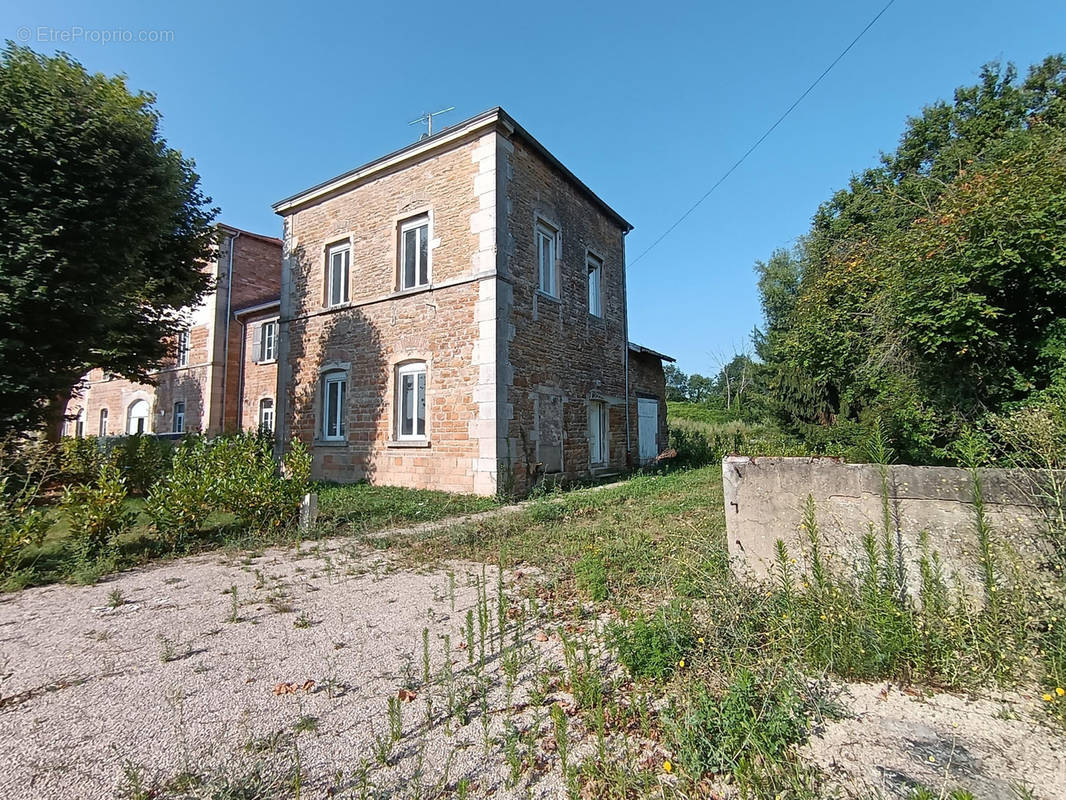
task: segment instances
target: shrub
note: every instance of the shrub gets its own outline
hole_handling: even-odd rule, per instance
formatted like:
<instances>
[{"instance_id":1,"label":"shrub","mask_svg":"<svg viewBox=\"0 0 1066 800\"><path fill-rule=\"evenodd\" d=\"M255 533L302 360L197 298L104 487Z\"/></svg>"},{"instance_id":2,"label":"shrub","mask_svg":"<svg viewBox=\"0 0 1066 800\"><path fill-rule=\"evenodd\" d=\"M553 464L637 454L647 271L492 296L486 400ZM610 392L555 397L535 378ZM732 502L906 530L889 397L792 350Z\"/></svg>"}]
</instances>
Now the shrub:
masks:
<instances>
[{"instance_id":1,"label":"shrub","mask_svg":"<svg viewBox=\"0 0 1066 800\"><path fill-rule=\"evenodd\" d=\"M210 514L216 512L232 514L242 523L255 527L260 532L270 532L295 521L303 496L309 491L311 455L302 443L294 441L280 466L273 456L273 441L269 435L258 433L218 437L210 441L202 437L188 437L175 449L171 473L154 486L149 495L147 509L164 541L175 548L203 528Z\"/></svg>"},{"instance_id":2,"label":"shrub","mask_svg":"<svg viewBox=\"0 0 1066 800\"><path fill-rule=\"evenodd\" d=\"M615 624L609 627L607 633L608 644L616 650L620 661L634 677L665 680L671 677L681 661L691 650L695 643L691 615L679 605L675 603L659 610L649 618L640 613L630 624Z\"/></svg>"},{"instance_id":3,"label":"shrub","mask_svg":"<svg viewBox=\"0 0 1066 800\"><path fill-rule=\"evenodd\" d=\"M147 495L153 485L165 477L171 468L175 447L172 442L154 436L132 435L118 438L111 442L109 450L125 481L130 492L139 495Z\"/></svg>"},{"instance_id":4,"label":"shrub","mask_svg":"<svg viewBox=\"0 0 1066 800\"><path fill-rule=\"evenodd\" d=\"M136 515L126 507L127 494L124 482L116 467L109 463L101 467L94 484L82 484L66 489L62 502L62 507L68 518L72 544L77 559L83 563L91 562L113 548L115 538L131 526Z\"/></svg>"},{"instance_id":5,"label":"shrub","mask_svg":"<svg viewBox=\"0 0 1066 800\"><path fill-rule=\"evenodd\" d=\"M106 460L105 453L97 439L93 437L64 437L59 444L59 460L60 478L64 484L86 484L94 481Z\"/></svg>"},{"instance_id":6,"label":"shrub","mask_svg":"<svg viewBox=\"0 0 1066 800\"><path fill-rule=\"evenodd\" d=\"M45 442L10 438L0 439L0 577L10 572L23 549L30 545L40 545L50 526L48 515L40 505L44 489L53 480L55 468L54 451Z\"/></svg>"},{"instance_id":7,"label":"shrub","mask_svg":"<svg viewBox=\"0 0 1066 800\"><path fill-rule=\"evenodd\" d=\"M200 436L188 436L174 450L170 473L151 487L147 498L146 509L163 541L172 548L178 547L188 537L201 529L211 511L210 486L212 478L209 469L209 445L207 440Z\"/></svg>"},{"instance_id":8,"label":"shrub","mask_svg":"<svg viewBox=\"0 0 1066 800\"><path fill-rule=\"evenodd\" d=\"M698 779L707 773L739 773L752 764L778 761L785 756L789 748L805 741L808 735L808 711L793 679L756 674L742 667L734 676L724 695L715 698L703 684L696 685L691 699L682 713L675 712L671 728L678 760L694 778Z\"/></svg>"}]
</instances>

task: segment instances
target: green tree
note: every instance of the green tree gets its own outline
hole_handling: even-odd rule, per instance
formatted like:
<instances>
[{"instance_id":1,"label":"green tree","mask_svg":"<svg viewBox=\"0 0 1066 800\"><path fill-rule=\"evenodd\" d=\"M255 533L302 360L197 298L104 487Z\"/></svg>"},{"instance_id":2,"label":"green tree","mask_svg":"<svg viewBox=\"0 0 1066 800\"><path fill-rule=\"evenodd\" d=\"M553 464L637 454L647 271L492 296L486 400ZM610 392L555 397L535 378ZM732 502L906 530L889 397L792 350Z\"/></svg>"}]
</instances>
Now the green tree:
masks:
<instances>
[{"instance_id":1,"label":"green tree","mask_svg":"<svg viewBox=\"0 0 1066 800\"><path fill-rule=\"evenodd\" d=\"M666 385L666 399L670 401L686 401L688 398L688 376L674 364L666 363L664 366L664 370Z\"/></svg>"},{"instance_id":2,"label":"green tree","mask_svg":"<svg viewBox=\"0 0 1066 800\"><path fill-rule=\"evenodd\" d=\"M216 214L201 191L193 163L161 139L154 95L129 92L124 78L92 74L65 54L49 58L9 43L0 55L0 431L26 431L47 421L55 431L64 404L83 375L94 366L135 380L150 381L149 371L159 366L182 323L178 311L196 303L211 284L202 266L214 246L212 222Z\"/></svg>"},{"instance_id":3,"label":"green tree","mask_svg":"<svg viewBox=\"0 0 1066 800\"><path fill-rule=\"evenodd\" d=\"M896 151L882 157L880 166L862 172L818 210L809 233L795 254L775 253L768 262L756 265L766 322L755 342L771 376L770 389L779 412L791 421L828 424L841 419L884 418L906 459L931 461L947 457L947 444L968 426L1051 385L1064 371L1061 354L1066 351L1066 231L1061 224L1066 208L1066 57L1054 55L1032 69L1021 83L1013 67L985 66L976 85L957 89L952 103L937 102L909 120Z\"/></svg>"}]
</instances>

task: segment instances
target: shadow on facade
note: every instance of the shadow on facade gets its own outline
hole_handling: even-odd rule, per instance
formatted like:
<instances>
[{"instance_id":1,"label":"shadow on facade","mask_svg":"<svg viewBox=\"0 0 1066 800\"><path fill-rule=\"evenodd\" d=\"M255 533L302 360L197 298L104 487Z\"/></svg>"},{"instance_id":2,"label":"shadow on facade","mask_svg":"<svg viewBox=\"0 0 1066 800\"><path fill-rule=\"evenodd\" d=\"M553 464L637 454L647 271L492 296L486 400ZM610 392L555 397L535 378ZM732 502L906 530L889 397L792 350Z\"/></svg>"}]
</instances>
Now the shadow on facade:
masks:
<instances>
[{"instance_id":1,"label":"shadow on facade","mask_svg":"<svg viewBox=\"0 0 1066 800\"><path fill-rule=\"evenodd\" d=\"M285 405L291 410L289 435L312 447L314 476L318 478L347 483L363 480L374 481L376 466L372 454L377 444L388 437L389 424L387 417L390 366L382 348L380 328L390 320L370 316L363 308L352 308L334 312L295 318L288 323L288 343L287 362L291 372ZM327 425L326 389L330 379L346 380L343 409L344 437L330 441ZM298 250L295 259L300 264L309 263ZM293 296L313 296L297 287Z\"/></svg>"}]
</instances>

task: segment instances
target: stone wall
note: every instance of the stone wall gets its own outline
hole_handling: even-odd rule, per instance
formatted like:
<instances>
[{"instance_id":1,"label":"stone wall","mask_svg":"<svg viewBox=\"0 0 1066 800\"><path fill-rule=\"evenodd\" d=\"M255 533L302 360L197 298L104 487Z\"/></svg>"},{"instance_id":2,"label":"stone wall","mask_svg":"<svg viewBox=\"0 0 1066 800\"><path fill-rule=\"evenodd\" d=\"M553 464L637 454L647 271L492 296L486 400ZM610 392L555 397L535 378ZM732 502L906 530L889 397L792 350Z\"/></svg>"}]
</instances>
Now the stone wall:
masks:
<instances>
[{"instance_id":1,"label":"stone wall","mask_svg":"<svg viewBox=\"0 0 1066 800\"><path fill-rule=\"evenodd\" d=\"M295 436L311 446L314 477L347 482L369 479L380 483L491 494L495 485L474 486L480 450L475 389L484 377L473 352L481 331L476 315L484 281L495 283L493 271L483 272L477 257L479 237L473 230L484 210L475 189L480 139L472 136L469 141L299 208L285 217L288 252L282 300L283 415L286 437ZM396 434L396 370L404 361L426 362L427 435L425 441L398 441ZM399 287L398 227L405 218L430 213L430 285L401 291ZM337 308L325 307L326 248L337 242L351 243L350 302ZM333 370L347 375L344 440L330 441L323 438L322 377ZM490 440L496 435L493 429L484 432Z\"/></svg>"},{"instance_id":2,"label":"stone wall","mask_svg":"<svg viewBox=\"0 0 1066 800\"><path fill-rule=\"evenodd\" d=\"M731 455L722 462L728 549L737 573L755 580L766 580L774 561L775 542L781 539L801 569L807 541L800 527L808 496L812 497L822 544L836 570L849 575L864 558L862 538L871 528L880 539L884 530L882 475L879 465L851 464L828 458L755 458ZM983 589L977 560L973 480L970 471L956 468L893 465L885 468L889 500L890 532L901 554L900 563L909 591L918 590L918 561L922 553L920 534L927 533L929 553L938 552L944 563L946 577L957 576L968 593L978 597ZM1045 517L1034 483L1040 474L1024 470L982 470L980 476L987 517L998 540L1008 544L1030 564L1036 564Z\"/></svg>"},{"instance_id":3,"label":"stone wall","mask_svg":"<svg viewBox=\"0 0 1066 800\"><path fill-rule=\"evenodd\" d=\"M502 455L512 473L515 491L525 491L545 473L557 472L572 478L619 471L627 466L625 363L626 356L624 269L624 231L599 206L523 140L514 137L500 155L507 174L505 247L501 247L501 274L510 279L509 335L502 353L508 370L507 402L512 412L506 428L507 449ZM533 233L539 219L558 231L558 298L539 291L538 258ZM602 467L593 467L589 458L589 403L604 402L608 410L608 460ZM590 314L586 260L589 252L602 260L602 315ZM561 447L561 471L557 454Z\"/></svg>"}]
</instances>

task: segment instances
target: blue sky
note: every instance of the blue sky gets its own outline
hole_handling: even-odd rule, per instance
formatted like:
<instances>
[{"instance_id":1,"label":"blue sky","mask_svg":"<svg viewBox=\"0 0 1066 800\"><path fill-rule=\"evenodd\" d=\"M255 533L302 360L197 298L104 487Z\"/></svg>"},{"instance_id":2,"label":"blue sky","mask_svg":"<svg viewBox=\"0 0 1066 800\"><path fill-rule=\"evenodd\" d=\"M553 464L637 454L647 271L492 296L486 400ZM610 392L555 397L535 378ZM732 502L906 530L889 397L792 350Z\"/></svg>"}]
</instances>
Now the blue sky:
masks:
<instances>
[{"instance_id":1,"label":"blue sky","mask_svg":"<svg viewBox=\"0 0 1066 800\"><path fill-rule=\"evenodd\" d=\"M655 4L629 2L450 3L258 2L69 2L0 0L0 37L23 41L41 51L66 50L92 70L126 73L133 88L155 91L169 142L196 160L204 185L231 225L277 235L281 229L270 203L416 139L417 129L406 124L424 111L455 106L442 125L500 104L636 227L626 246L633 260L714 182L877 12L886 1ZM1021 68L1066 47L1066 12L1060 2L898 1L777 131L681 226L629 271L631 339L676 356L685 371L712 373L730 353L748 346L748 334L760 317L751 264L805 232L819 203L896 142L908 115L974 79L982 62L1011 59ZM103 42L95 31L172 31L166 42Z\"/></svg>"}]
</instances>

